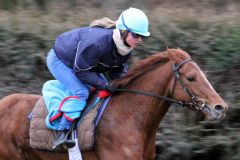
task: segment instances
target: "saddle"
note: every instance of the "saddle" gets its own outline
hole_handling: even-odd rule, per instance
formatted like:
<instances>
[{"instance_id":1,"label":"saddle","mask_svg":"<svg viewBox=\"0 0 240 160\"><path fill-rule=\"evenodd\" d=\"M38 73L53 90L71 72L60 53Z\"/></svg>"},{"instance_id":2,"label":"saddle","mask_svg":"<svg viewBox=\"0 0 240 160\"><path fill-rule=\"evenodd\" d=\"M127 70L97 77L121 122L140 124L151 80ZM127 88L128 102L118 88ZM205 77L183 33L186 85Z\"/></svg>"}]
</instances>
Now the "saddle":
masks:
<instances>
[{"instance_id":1,"label":"saddle","mask_svg":"<svg viewBox=\"0 0 240 160\"><path fill-rule=\"evenodd\" d=\"M78 145L80 146L80 150L83 151L87 151L92 149L94 141L94 130L97 125L102 114L107 105L108 102L110 98L111 97L103 98L106 97L106 93L102 92L96 96L96 95L91 98L88 102L82 114L78 123L77 130ZM58 148L54 150L52 148L56 135L56 131L48 129L46 126L45 120L48 113L48 111L43 98L42 96L36 103L33 109L30 117L31 117L29 134L30 136L30 146L33 148L39 149L48 150L59 152L67 152L67 148L62 148L60 149Z\"/></svg>"}]
</instances>

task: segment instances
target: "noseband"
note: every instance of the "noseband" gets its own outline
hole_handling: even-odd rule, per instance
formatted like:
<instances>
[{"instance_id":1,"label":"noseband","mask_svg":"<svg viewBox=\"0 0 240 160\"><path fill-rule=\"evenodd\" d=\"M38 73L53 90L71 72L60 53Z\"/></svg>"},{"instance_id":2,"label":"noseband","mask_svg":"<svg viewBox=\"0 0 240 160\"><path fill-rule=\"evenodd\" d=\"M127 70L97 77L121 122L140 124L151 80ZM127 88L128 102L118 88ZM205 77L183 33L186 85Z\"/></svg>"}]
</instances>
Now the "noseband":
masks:
<instances>
[{"instance_id":1,"label":"noseband","mask_svg":"<svg viewBox=\"0 0 240 160\"><path fill-rule=\"evenodd\" d=\"M143 95L165 100L171 103L176 103L180 105L182 107L186 107L184 106L198 110L203 110L206 105L206 104L205 100L199 98L194 95L187 87L181 78L179 71L181 67L185 64L190 61L195 61L189 58L183 61L179 64L173 64L172 67L175 78L174 83L172 89L171 97L173 96L175 89L177 80L180 83L186 93L191 97L191 101L190 102L186 102L180 101L167 97L156 94L155 93L147 92L139 90L126 89L120 88L115 91L119 92L129 92L131 93Z\"/></svg>"}]
</instances>

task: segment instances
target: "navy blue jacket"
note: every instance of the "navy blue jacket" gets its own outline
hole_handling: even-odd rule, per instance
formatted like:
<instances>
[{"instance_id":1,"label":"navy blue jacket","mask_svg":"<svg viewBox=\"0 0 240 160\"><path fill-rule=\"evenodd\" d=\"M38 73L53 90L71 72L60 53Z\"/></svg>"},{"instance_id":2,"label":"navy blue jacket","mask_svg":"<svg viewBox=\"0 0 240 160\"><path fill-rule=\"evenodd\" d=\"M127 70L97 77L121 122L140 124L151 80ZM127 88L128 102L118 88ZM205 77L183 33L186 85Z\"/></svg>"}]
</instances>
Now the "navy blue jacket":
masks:
<instances>
[{"instance_id":1,"label":"navy blue jacket","mask_svg":"<svg viewBox=\"0 0 240 160\"><path fill-rule=\"evenodd\" d=\"M121 56L118 52L115 44L112 37L113 33L113 29L107 29L96 27L93 28L89 27L79 28L66 32L62 34L57 37L53 48L57 55L66 65L72 68L77 77L84 82L96 87L98 89L103 89L106 85L106 81L98 74L100 73L109 72L109 74L112 79L119 78L126 70L126 62L131 55L131 52L125 56Z\"/></svg>"}]
</instances>

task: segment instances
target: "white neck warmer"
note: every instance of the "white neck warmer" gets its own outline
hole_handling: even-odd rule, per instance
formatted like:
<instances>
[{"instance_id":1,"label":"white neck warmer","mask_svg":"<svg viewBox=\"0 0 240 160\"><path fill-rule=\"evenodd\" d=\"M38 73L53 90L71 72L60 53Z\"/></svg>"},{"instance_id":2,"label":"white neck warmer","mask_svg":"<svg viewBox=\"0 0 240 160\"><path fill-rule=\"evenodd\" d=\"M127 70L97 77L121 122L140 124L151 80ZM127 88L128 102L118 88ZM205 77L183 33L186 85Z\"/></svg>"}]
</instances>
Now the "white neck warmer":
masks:
<instances>
[{"instance_id":1,"label":"white neck warmer","mask_svg":"<svg viewBox=\"0 0 240 160\"><path fill-rule=\"evenodd\" d=\"M131 47L126 46L123 41L122 37L121 37L119 29L114 29L113 32L113 39L115 43L119 54L123 56L128 54L129 52L133 50L133 48Z\"/></svg>"}]
</instances>

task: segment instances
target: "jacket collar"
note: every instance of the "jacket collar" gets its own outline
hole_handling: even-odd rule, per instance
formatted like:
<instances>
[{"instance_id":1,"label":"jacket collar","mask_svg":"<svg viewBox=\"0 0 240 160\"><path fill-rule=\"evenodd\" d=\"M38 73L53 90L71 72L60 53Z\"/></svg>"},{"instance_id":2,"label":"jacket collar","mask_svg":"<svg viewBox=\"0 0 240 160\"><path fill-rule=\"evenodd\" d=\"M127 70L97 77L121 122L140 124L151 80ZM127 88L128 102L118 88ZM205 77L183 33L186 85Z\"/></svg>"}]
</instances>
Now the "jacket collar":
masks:
<instances>
[{"instance_id":1,"label":"jacket collar","mask_svg":"<svg viewBox=\"0 0 240 160\"><path fill-rule=\"evenodd\" d=\"M124 56L131 52L133 49L132 47L129 47L125 45L122 38L120 34L120 30L118 29L114 29L113 32L113 39L117 49L118 53L122 56Z\"/></svg>"}]
</instances>

